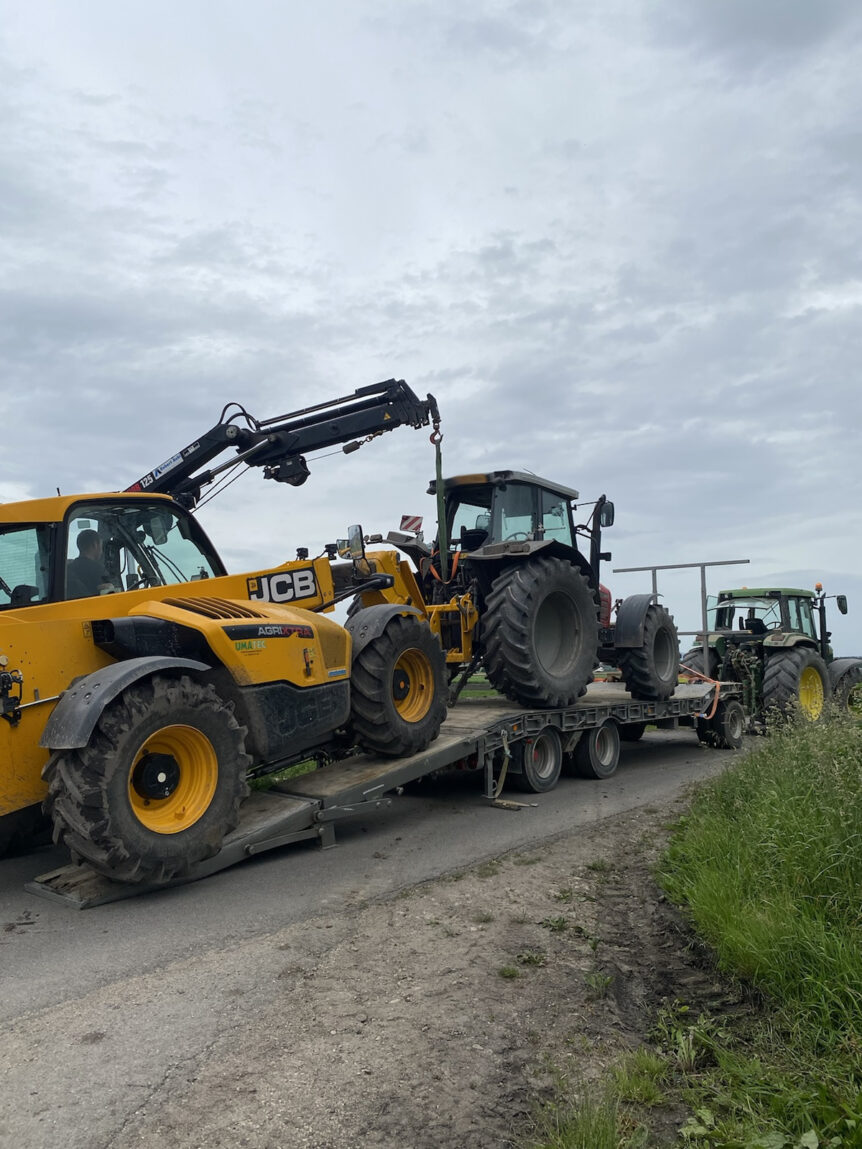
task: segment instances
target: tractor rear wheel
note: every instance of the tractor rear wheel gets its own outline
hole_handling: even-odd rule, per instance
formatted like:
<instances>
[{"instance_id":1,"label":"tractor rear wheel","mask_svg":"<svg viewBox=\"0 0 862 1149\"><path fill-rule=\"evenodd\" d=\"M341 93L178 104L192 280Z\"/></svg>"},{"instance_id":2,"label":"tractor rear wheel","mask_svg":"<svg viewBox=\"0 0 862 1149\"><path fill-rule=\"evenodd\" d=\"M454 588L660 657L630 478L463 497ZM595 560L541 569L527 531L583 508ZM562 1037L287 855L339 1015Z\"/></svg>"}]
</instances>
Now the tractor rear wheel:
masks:
<instances>
[{"instance_id":1,"label":"tractor rear wheel","mask_svg":"<svg viewBox=\"0 0 862 1149\"><path fill-rule=\"evenodd\" d=\"M439 642L426 623L413 615L394 615L380 635L361 648L354 661L351 676L351 724L358 743L366 751L392 757L408 756L419 752L437 737L446 714L447 682L445 655Z\"/></svg>"},{"instance_id":2,"label":"tractor rear wheel","mask_svg":"<svg viewBox=\"0 0 862 1149\"><path fill-rule=\"evenodd\" d=\"M709 649L708 663L705 670L702 647L696 647L685 653L681 659L681 664L690 669L711 679L715 679L718 672L718 656L714 650Z\"/></svg>"},{"instance_id":3,"label":"tractor rear wheel","mask_svg":"<svg viewBox=\"0 0 862 1149\"><path fill-rule=\"evenodd\" d=\"M212 687L199 685L186 675L176 679L158 675L130 686L105 708L86 747L55 751L42 772L50 790L44 808L54 822L54 842L66 844L75 859L87 862L96 870L117 881L162 883L186 874L195 864L219 852L225 835L237 825L240 804L249 791L245 776L252 759L245 751L245 730Z\"/></svg>"},{"instance_id":4,"label":"tractor rear wheel","mask_svg":"<svg viewBox=\"0 0 862 1149\"><path fill-rule=\"evenodd\" d=\"M493 687L517 703L532 707L556 708L572 705L591 682L598 646L598 615L596 602L587 580L574 565L561 559L545 557L508 567L495 579L486 601L486 612L482 620L482 641L485 670Z\"/></svg>"},{"instance_id":5,"label":"tractor rear wheel","mask_svg":"<svg viewBox=\"0 0 862 1149\"><path fill-rule=\"evenodd\" d=\"M862 716L862 667L854 666L845 674L840 679L836 687L834 697L837 707L843 712L857 718Z\"/></svg>"},{"instance_id":6,"label":"tractor rear wheel","mask_svg":"<svg viewBox=\"0 0 862 1149\"><path fill-rule=\"evenodd\" d=\"M812 648L798 646L788 649L774 651L768 655L763 676L763 707L765 712L774 709L785 715L796 709L805 721L817 722L823 715L825 706L830 693L829 675L825 662Z\"/></svg>"},{"instance_id":7,"label":"tractor rear wheel","mask_svg":"<svg viewBox=\"0 0 862 1149\"><path fill-rule=\"evenodd\" d=\"M648 608L644 623L644 637L643 646L639 648L624 648L619 651L619 665L627 689L633 698L649 700L665 700L673 694L678 684L679 664L679 643L677 631L672 617L663 606L653 603Z\"/></svg>"}]
</instances>

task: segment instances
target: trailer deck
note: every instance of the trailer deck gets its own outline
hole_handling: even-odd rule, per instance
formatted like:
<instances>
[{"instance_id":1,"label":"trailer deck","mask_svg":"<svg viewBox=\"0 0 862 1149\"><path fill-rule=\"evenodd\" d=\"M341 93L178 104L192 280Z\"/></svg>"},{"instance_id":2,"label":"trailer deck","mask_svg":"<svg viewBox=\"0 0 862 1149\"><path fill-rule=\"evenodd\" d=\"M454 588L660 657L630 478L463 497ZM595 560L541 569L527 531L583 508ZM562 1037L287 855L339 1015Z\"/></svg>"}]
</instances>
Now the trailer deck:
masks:
<instances>
[{"instance_id":1,"label":"trailer deck","mask_svg":"<svg viewBox=\"0 0 862 1149\"><path fill-rule=\"evenodd\" d=\"M583 731L596 729L611 719L622 726L641 723L676 724L680 718L692 724L710 714L718 700L738 695L738 685L704 682L681 684L670 699L662 702L633 700L620 683L593 683L575 706L557 710L526 710L502 698L460 701L448 715L434 744L414 756L398 759L358 754L252 794L242 806L239 825L226 837L219 854L196 866L185 876L163 884L132 884L113 881L84 864L70 864L39 876L24 886L30 892L82 909L202 879L256 854L303 840L315 839L322 848L335 846L335 822L387 806L402 787L425 776L461 765L482 773L484 799L507 807L515 804L499 802L499 767L502 759L509 760L512 746L552 725L559 731L568 750Z\"/></svg>"}]
</instances>

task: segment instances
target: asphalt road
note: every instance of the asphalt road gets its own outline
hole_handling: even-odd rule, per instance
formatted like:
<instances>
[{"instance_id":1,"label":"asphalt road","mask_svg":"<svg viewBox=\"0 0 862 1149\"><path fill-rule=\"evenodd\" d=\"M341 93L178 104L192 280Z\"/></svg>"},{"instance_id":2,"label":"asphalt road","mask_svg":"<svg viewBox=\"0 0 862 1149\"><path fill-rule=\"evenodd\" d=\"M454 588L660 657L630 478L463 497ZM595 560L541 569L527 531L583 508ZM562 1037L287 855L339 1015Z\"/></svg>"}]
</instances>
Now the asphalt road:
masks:
<instances>
[{"instance_id":1,"label":"asphalt road","mask_svg":"<svg viewBox=\"0 0 862 1149\"><path fill-rule=\"evenodd\" d=\"M432 787L426 796L397 796L390 807L337 827L337 847L323 851L311 842L283 847L195 883L79 912L25 891L24 883L66 862L64 853L52 848L0 862L0 1015L5 1022L76 999L115 982L146 974L195 955L221 950L299 922L327 916L510 850L536 847L542 840L630 809L666 800L692 783L721 769L731 755L699 747L692 732L649 732L639 744L624 744L618 773L606 782L564 778L552 793L511 796L537 805L514 812L491 807L483 799L478 775L456 775Z\"/></svg>"}]
</instances>

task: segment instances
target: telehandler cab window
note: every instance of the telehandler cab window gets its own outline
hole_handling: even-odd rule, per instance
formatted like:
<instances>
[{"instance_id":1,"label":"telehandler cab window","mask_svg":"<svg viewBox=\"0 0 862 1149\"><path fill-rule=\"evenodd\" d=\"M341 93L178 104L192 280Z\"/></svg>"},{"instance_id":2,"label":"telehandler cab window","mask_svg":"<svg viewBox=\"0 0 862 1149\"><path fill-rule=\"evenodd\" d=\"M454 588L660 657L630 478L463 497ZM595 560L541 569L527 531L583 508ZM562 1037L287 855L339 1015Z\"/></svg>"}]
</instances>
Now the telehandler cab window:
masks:
<instances>
[{"instance_id":1,"label":"telehandler cab window","mask_svg":"<svg viewBox=\"0 0 862 1149\"><path fill-rule=\"evenodd\" d=\"M218 576L224 571L194 521L167 505L135 502L77 505L67 521L67 542L65 598L75 598L194 581Z\"/></svg>"},{"instance_id":2,"label":"telehandler cab window","mask_svg":"<svg viewBox=\"0 0 862 1149\"><path fill-rule=\"evenodd\" d=\"M50 528L47 524L23 525L18 524L0 529L0 609L14 609L45 601L48 594Z\"/></svg>"}]
</instances>

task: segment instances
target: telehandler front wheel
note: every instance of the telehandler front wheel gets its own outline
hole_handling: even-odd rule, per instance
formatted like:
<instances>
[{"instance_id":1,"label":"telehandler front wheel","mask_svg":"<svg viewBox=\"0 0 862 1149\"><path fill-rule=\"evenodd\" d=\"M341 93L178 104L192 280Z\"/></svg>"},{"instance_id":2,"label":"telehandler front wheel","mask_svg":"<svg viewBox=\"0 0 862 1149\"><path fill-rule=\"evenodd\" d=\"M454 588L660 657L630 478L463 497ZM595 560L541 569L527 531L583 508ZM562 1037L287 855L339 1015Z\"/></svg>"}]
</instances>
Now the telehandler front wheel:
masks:
<instances>
[{"instance_id":1,"label":"telehandler front wheel","mask_svg":"<svg viewBox=\"0 0 862 1149\"><path fill-rule=\"evenodd\" d=\"M387 623L383 632L360 649L354 660L351 675L351 724L358 743L366 751L392 757L408 756L422 750L437 737L446 713L447 683L445 655L439 642L426 623L413 615L394 615Z\"/></svg>"},{"instance_id":2,"label":"telehandler front wheel","mask_svg":"<svg viewBox=\"0 0 862 1149\"><path fill-rule=\"evenodd\" d=\"M130 686L104 709L89 743L80 749L55 751L42 773L50 788L45 807L54 824L54 842L65 844L76 859L88 862L94 869L117 881L161 883L187 873L195 864L217 853L226 834L237 825L240 804L249 791L245 776L252 759L245 752L245 728L239 726L231 710L211 688L200 685L187 676L172 678L158 675Z\"/></svg>"}]
</instances>

